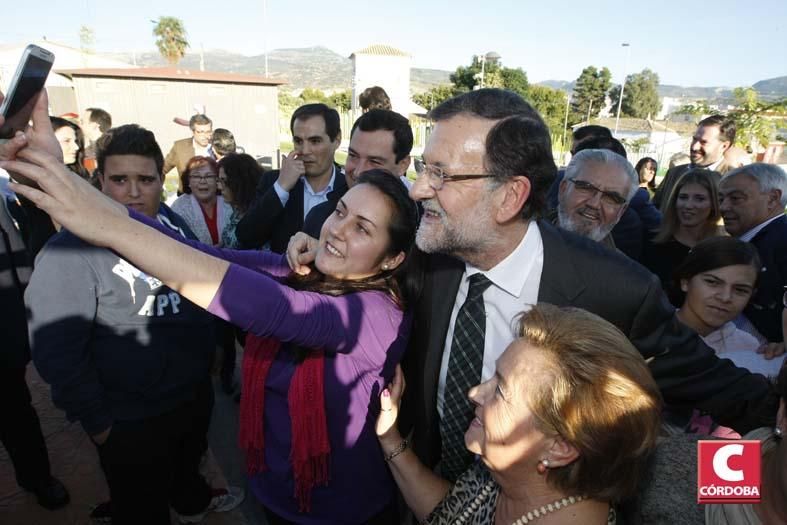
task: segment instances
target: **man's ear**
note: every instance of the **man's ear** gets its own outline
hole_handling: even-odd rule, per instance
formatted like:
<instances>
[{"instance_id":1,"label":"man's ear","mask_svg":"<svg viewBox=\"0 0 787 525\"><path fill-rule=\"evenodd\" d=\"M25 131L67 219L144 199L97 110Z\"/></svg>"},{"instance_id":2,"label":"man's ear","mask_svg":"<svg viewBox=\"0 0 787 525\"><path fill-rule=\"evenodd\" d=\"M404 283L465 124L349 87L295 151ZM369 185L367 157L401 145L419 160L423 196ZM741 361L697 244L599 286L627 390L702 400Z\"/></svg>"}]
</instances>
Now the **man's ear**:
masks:
<instances>
[{"instance_id":1,"label":"man's ear","mask_svg":"<svg viewBox=\"0 0 787 525\"><path fill-rule=\"evenodd\" d=\"M683 292L688 292L688 279L681 279L680 282L680 287Z\"/></svg>"},{"instance_id":2,"label":"man's ear","mask_svg":"<svg viewBox=\"0 0 787 525\"><path fill-rule=\"evenodd\" d=\"M782 193L780 189L774 189L769 192L768 197L768 205L769 209L773 209L782 208L781 203Z\"/></svg>"},{"instance_id":3,"label":"man's ear","mask_svg":"<svg viewBox=\"0 0 787 525\"><path fill-rule=\"evenodd\" d=\"M404 158L395 164L397 165L398 175L402 176L406 176L407 171L411 163L411 156L408 155Z\"/></svg>"},{"instance_id":4,"label":"man's ear","mask_svg":"<svg viewBox=\"0 0 787 525\"><path fill-rule=\"evenodd\" d=\"M520 215L523 208L529 199L532 187L529 179L525 176L515 176L506 181L500 189L504 192L502 198L499 200L496 215L497 222L504 223Z\"/></svg>"}]
</instances>

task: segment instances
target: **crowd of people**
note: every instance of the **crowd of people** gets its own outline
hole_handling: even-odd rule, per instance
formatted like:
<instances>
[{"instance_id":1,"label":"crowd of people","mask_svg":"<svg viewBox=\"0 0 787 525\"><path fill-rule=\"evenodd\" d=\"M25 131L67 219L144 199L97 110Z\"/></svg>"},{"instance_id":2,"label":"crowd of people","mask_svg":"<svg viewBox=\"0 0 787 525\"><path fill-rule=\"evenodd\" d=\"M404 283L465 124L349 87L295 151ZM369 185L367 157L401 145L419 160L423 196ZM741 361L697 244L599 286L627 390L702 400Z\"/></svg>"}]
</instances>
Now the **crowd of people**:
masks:
<instances>
[{"instance_id":1,"label":"crowd of people","mask_svg":"<svg viewBox=\"0 0 787 525\"><path fill-rule=\"evenodd\" d=\"M539 114L517 94L499 89L481 89L454 97L429 111L433 126L421 158L412 158L413 134L407 118L393 111L383 89L371 88L360 98L365 110L350 129L345 167L334 160L342 141L339 114L322 103L298 107L289 122L294 146L277 170L265 171L253 157L238 151L233 134L200 113L188 121L192 136L176 142L165 157L152 132L132 123L111 127L106 111L91 107L80 126L48 115L46 92L39 95L29 129L0 146L0 167L13 177L0 210L0 284L11 344L2 354L2 405L16 425L0 427L20 484L49 509L69 504L68 490L50 472L47 450L24 377L30 356L59 406L94 442L111 497L90 514L115 524L169 524L171 508L180 523L198 523L210 512L230 511L246 497L243 487L211 487L200 472L214 400L211 370L218 369L223 393L235 394L235 344L243 344L239 397L239 449L245 454L249 488L270 524L464 524L787 523L787 369L783 339L787 328L787 174L777 165L746 162L734 149L735 123L717 114L699 121L684 165L678 157L658 184L658 162L646 156L631 164L626 150L606 127L588 126L575 130L569 165L557 169L548 129ZM706 435L762 441L762 504L698 505L691 478L697 440ZM163 176L172 169L179 173L179 196L168 204L162 201Z\"/></svg>"}]
</instances>

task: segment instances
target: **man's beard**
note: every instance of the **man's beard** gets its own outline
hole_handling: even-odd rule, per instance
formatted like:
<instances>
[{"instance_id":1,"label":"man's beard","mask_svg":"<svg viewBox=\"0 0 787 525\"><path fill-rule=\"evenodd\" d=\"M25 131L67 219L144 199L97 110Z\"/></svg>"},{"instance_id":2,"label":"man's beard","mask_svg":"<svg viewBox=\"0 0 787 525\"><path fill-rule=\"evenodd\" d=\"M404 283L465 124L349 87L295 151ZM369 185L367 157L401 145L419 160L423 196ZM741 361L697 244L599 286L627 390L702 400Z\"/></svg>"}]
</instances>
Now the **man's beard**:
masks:
<instances>
[{"instance_id":1,"label":"man's beard","mask_svg":"<svg viewBox=\"0 0 787 525\"><path fill-rule=\"evenodd\" d=\"M561 203L558 203L558 223L561 228L585 237L589 238L594 241L599 242L608 236L614 227L614 224L610 225L605 225L591 226L579 219L574 218L574 214L566 212Z\"/></svg>"},{"instance_id":2,"label":"man's beard","mask_svg":"<svg viewBox=\"0 0 787 525\"><path fill-rule=\"evenodd\" d=\"M489 213L489 206L484 199L478 201L472 210L466 210L460 220L450 220L445 212L434 198L423 202L424 214L433 213L432 221L439 220L439 224L426 226L422 220L416 235L416 243L419 249L427 253L439 253L455 256L463 260L474 254L483 252L495 243L499 237L495 230L493 221Z\"/></svg>"}]
</instances>

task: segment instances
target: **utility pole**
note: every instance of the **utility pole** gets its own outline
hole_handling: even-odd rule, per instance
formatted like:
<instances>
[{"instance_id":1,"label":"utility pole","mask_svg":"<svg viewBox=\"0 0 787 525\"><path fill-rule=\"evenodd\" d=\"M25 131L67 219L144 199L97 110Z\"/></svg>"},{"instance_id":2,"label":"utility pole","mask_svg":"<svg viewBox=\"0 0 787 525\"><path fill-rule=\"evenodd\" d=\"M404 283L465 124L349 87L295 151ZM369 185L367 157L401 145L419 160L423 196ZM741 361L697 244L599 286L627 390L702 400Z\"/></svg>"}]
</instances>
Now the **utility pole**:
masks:
<instances>
[{"instance_id":1,"label":"utility pole","mask_svg":"<svg viewBox=\"0 0 787 525\"><path fill-rule=\"evenodd\" d=\"M622 43L621 46L626 48L626 56L624 64L623 75L623 79L619 96L619 99L614 134L617 134L618 130L621 109L625 86L626 80L627 67L630 53L630 47L629 43Z\"/></svg>"},{"instance_id":2,"label":"utility pole","mask_svg":"<svg viewBox=\"0 0 787 525\"><path fill-rule=\"evenodd\" d=\"M268 33L267 28L267 0L262 0L263 4L263 27L264 49L264 70L266 79L269 75L268 60L268 42L267 37Z\"/></svg>"}]
</instances>

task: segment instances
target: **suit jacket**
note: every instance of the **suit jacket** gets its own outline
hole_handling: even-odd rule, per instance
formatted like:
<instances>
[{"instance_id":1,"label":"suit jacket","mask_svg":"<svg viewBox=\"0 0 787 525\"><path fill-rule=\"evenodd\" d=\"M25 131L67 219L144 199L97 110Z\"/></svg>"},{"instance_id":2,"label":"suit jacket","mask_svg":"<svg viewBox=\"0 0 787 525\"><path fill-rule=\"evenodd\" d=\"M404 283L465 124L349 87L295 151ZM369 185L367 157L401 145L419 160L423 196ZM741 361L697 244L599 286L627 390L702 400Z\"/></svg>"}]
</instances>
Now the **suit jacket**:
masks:
<instances>
[{"instance_id":1,"label":"suit jacket","mask_svg":"<svg viewBox=\"0 0 787 525\"><path fill-rule=\"evenodd\" d=\"M668 170L668 171L661 182L658 186L653 197L652 201L655 206L659 208L663 214L665 211L665 207L673 187L678 179L692 168L691 164L685 164L676 166Z\"/></svg>"},{"instance_id":2,"label":"suit jacket","mask_svg":"<svg viewBox=\"0 0 787 525\"><path fill-rule=\"evenodd\" d=\"M163 173L165 175L174 168L176 168L179 176L185 171L188 161L195 156L195 151L193 145L193 137L187 138L175 141L171 149L164 160ZM178 187L179 185L179 194L182 193L182 189L179 177Z\"/></svg>"},{"instance_id":3,"label":"suit jacket","mask_svg":"<svg viewBox=\"0 0 787 525\"><path fill-rule=\"evenodd\" d=\"M242 249L258 249L269 242L271 251L284 254L291 236L303 229L304 225L303 178L299 179L291 191L287 203L283 207L273 185L278 178L279 170L274 170L264 174L258 184L255 200L236 227L236 235ZM341 166L335 164L336 174L332 191L327 195L328 201L333 203L333 208L347 189L346 180Z\"/></svg>"},{"instance_id":4,"label":"suit jacket","mask_svg":"<svg viewBox=\"0 0 787 525\"><path fill-rule=\"evenodd\" d=\"M783 340L782 327L783 294L787 285L787 216L781 216L762 229L750 242L756 246L761 259L763 270L760 275L756 292L745 309L745 315L764 336L771 342L779 342Z\"/></svg>"},{"instance_id":5,"label":"suit jacket","mask_svg":"<svg viewBox=\"0 0 787 525\"><path fill-rule=\"evenodd\" d=\"M615 244L624 254L641 263L645 246L653 237L660 227L662 216L660 211L651 203L648 191L639 187L621 218L610 233L615 240Z\"/></svg>"},{"instance_id":6,"label":"suit jacket","mask_svg":"<svg viewBox=\"0 0 787 525\"><path fill-rule=\"evenodd\" d=\"M539 226L544 246L544 261L537 301L558 305L583 308L604 318L622 330L646 359L667 404L678 407L696 407L710 412L723 424L734 427L742 433L750 429L772 424L777 410L777 401L764 377L736 367L729 360L722 360L692 331L676 319L673 308L664 296L658 279L639 264L594 242L540 221ZM449 321L464 268L462 261L442 255L428 257L424 293L414 308L414 325L408 352L403 363L407 383L400 424L404 435L413 429L414 450L427 465L434 466L440 458L440 441L436 406L438 378Z\"/></svg>"}]
</instances>

